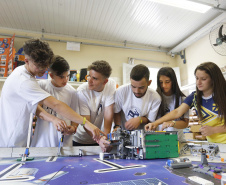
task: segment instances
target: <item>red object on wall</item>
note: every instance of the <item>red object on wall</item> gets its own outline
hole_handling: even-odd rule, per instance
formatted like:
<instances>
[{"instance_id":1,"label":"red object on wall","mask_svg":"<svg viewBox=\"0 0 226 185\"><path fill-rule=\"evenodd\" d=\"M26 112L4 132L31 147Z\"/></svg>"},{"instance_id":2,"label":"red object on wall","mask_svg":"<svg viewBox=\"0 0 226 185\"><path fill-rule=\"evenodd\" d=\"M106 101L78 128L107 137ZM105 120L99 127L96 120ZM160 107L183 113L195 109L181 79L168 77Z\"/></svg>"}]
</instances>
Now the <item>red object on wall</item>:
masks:
<instances>
[{"instance_id":1,"label":"red object on wall","mask_svg":"<svg viewBox=\"0 0 226 185\"><path fill-rule=\"evenodd\" d=\"M14 68L14 60L15 52L14 45L15 33L12 38L0 38L0 77L6 77L10 75Z\"/></svg>"}]
</instances>

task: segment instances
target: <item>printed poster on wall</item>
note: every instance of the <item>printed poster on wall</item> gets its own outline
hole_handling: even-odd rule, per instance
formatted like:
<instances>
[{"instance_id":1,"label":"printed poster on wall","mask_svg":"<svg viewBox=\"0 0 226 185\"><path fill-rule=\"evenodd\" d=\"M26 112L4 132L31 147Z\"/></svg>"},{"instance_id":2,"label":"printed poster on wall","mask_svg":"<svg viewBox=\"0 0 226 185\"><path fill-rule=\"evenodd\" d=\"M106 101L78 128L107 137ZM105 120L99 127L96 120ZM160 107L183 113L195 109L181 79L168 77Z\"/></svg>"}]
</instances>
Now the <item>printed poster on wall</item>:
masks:
<instances>
[{"instance_id":1,"label":"printed poster on wall","mask_svg":"<svg viewBox=\"0 0 226 185\"><path fill-rule=\"evenodd\" d=\"M0 38L0 77L7 77L8 75L8 71L12 72L13 68L13 51L14 45L15 33L12 38Z\"/></svg>"},{"instance_id":2,"label":"printed poster on wall","mask_svg":"<svg viewBox=\"0 0 226 185\"><path fill-rule=\"evenodd\" d=\"M13 70L14 68L13 69L14 62L13 64L14 59L13 61L14 58L13 53L14 43L15 37L15 33L12 38L11 38L9 50L9 56L8 65L7 76L9 76Z\"/></svg>"}]
</instances>

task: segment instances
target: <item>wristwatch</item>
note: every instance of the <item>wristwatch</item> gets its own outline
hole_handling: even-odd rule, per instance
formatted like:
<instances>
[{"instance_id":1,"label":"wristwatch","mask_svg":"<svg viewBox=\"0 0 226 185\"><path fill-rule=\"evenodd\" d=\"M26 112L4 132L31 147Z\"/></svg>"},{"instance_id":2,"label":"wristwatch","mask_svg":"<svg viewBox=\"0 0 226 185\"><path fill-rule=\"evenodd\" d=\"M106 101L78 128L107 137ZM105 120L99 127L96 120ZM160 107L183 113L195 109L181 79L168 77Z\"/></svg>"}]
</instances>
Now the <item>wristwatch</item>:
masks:
<instances>
[{"instance_id":1,"label":"wristwatch","mask_svg":"<svg viewBox=\"0 0 226 185\"><path fill-rule=\"evenodd\" d=\"M118 127L122 128L121 127L121 125L119 125L115 124L113 128L114 129Z\"/></svg>"},{"instance_id":2,"label":"wristwatch","mask_svg":"<svg viewBox=\"0 0 226 185\"><path fill-rule=\"evenodd\" d=\"M176 121L173 120L172 122L175 124L171 127L174 127L176 125Z\"/></svg>"}]
</instances>

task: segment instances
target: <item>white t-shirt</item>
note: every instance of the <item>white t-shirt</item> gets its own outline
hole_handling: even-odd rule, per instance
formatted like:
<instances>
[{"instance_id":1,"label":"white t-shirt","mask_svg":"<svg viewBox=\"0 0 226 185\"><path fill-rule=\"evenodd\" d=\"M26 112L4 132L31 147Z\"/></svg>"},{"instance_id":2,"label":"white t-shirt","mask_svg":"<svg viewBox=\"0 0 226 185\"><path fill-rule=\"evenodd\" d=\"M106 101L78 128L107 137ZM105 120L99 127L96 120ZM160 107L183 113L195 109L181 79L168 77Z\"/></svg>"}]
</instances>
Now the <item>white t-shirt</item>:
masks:
<instances>
[{"instance_id":1,"label":"white t-shirt","mask_svg":"<svg viewBox=\"0 0 226 185\"><path fill-rule=\"evenodd\" d=\"M175 105L176 101L175 95L167 96L166 97L163 93L163 97L166 103L165 104L166 106L164 107L166 114L170 112L175 109ZM166 131L178 131L178 139L181 143L182 142L186 141L184 136L183 129L177 129L173 127L169 127L163 130ZM175 120L176 121L177 121L183 118L189 118L189 111L187 112L180 118ZM183 102L186 97L184 97L180 98L179 99L179 107L181 104ZM161 130L162 126L162 124L158 126L158 130ZM181 98L182 100L182 101L181 103Z\"/></svg>"},{"instance_id":2,"label":"white t-shirt","mask_svg":"<svg viewBox=\"0 0 226 185\"><path fill-rule=\"evenodd\" d=\"M125 128L125 122L132 118L139 117L139 116L146 117L150 122L154 122L156 118L160 104L161 104L161 98L159 94L155 91L150 88L147 88L147 90L144 96L140 98L137 98L132 91L131 84L128 84L121 86L116 90L115 97L115 113L119 113L122 109L123 113L122 118L122 123L121 125L124 130ZM144 129L144 124L142 124L136 129Z\"/></svg>"},{"instance_id":3,"label":"white t-shirt","mask_svg":"<svg viewBox=\"0 0 226 185\"><path fill-rule=\"evenodd\" d=\"M31 74L26 70L25 66L19 66L12 72L5 82L2 91L0 103L0 147L25 147L27 142L28 129L29 125L30 113L35 113L37 108L38 103L51 95L42 89L40 87L35 78L31 76Z\"/></svg>"},{"instance_id":4,"label":"white t-shirt","mask_svg":"<svg viewBox=\"0 0 226 185\"><path fill-rule=\"evenodd\" d=\"M45 121L39 118L38 117L37 123L35 129L34 136L32 140L31 146L34 147L56 147L59 145L59 141L61 137L61 133L55 129L55 128L52 122ZM56 87L51 83L51 79L47 80L41 80L38 82L41 88L51 94L52 96L68 105L69 106L78 113L79 113L78 101L77 94L76 90L70 85L68 83L66 86L62 87ZM66 125L71 125L71 121L63 117L50 108L44 105L43 107L45 111L63 120L68 124ZM72 145L72 135L65 135L64 137L63 146L71 147Z\"/></svg>"},{"instance_id":5,"label":"white t-shirt","mask_svg":"<svg viewBox=\"0 0 226 185\"><path fill-rule=\"evenodd\" d=\"M102 92L98 92L91 90L89 90L88 85L88 83L85 83L79 86L77 90L78 91L79 99L79 104L80 114L83 115L89 115L90 117L90 122L92 123L100 129L101 129L104 117L105 107L107 107L113 104L114 102L114 93L116 88L116 84L114 80L110 79L108 79L108 81L105 86L103 91ZM84 130L83 126L79 125L77 130L74 136L74 141L82 144L92 144L96 142L87 134L88 133Z\"/></svg>"}]
</instances>

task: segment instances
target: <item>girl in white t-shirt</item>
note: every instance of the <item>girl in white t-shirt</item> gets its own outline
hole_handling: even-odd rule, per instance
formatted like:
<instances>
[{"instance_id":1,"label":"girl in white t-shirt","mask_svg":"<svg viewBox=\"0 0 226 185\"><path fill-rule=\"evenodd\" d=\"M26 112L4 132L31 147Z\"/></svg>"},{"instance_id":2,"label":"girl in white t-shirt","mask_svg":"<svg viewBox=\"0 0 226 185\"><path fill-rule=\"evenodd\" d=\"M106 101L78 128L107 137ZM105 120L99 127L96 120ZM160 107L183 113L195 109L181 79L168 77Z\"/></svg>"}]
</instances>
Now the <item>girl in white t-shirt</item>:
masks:
<instances>
[{"instance_id":1,"label":"girl in white t-shirt","mask_svg":"<svg viewBox=\"0 0 226 185\"><path fill-rule=\"evenodd\" d=\"M157 91L162 98L162 102L160 106L158 114L158 118L159 118L170 112L180 106L180 104L184 101L185 97L185 96L181 91L178 85L177 79L174 70L170 67L163 67L158 71L157 78ZM189 117L189 112L188 112L178 119L163 123L166 125L168 125L168 127L164 129L166 131L178 131L178 140L181 142L185 141L183 130L174 128L175 125L188 125ZM162 127L162 125L159 125L159 130L163 130Z\"/></svg>"}]
</instances>

